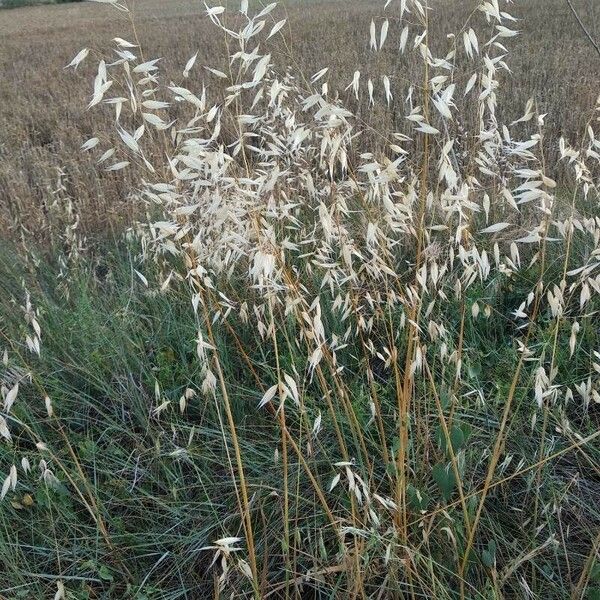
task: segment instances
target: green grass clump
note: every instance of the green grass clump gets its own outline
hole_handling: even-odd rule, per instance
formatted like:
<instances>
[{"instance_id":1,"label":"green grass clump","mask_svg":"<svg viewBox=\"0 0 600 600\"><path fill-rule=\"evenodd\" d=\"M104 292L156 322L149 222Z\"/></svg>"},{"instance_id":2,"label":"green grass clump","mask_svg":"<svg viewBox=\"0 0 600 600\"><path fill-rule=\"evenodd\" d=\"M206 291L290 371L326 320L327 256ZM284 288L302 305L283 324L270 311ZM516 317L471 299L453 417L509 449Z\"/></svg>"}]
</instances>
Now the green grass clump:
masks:
<instances>
[{"instance_id":1,"label":"green grass clump","mask_svg":"<svg viewBox=\"0 0 600 600\"><path fill-rule=\"evenodd\" d=\"M242 526L232 471L232 448L218 392L216 402L200 391L202 377L195 355L197 325L184 282L173 281L166 292L156 288L165 273L144 270L148 288L136 273L139 266L135 247L124 247L73 267L66 279L57 265L16 263L4 251L1 271L0 305L4 318L0 331L9 358L4 380L16 371L22 375L21 391L11 413L12 444L0 446L0 473L19 464L19 482L0 506L0 593L6 598L47 597L61 580L72 597L198 598L210 595L222 570L220 561L211 566L214 551L203 549L224 536L239 536ZM557 456L538 466L543 423L531 424L529 376L525 376L517 392L516 411L503 453L498 482L490 493L468 569L469 598L495 598L519 592L517 573L526 574L548 598L565 598L572 575L590 568L590 600L599 584L597 569L586 565L600 517L597 475L591 466L600 460L598 445L568 450L578 440L552 433L560 426L560 415L550 413L546 443ZM462 403L449 428L451 448L439 423L433 392L425 379L416 382L417 416L410 427L423 435L411 437L410 455L430 457L415 464L407 491L413 528L428 533L413 559L436 589L433 598L457 598L455 572L465 541L455 475L450 467L452 454L460 456L459 473L471 516L476 509L485 456L493 441L517 355L510 342L513 324L499 320L466 327L465 351L468 375L485 394ZM257 372L265 387L275 381L273 354L258 342L253 324L236 321L236 327L218 331L218 349L228 385L249 488L258 562L272 589L283 589L299 573L317 571L342 551L305 468L290 451L288 470L291 516L287 549L282 500L281 447L276 421L268 412L255 410L263 392L256 381ZM365 407L369 392L361 359L346 352L347 384L368 452L381 454L381 441ZM331 415L323 415L324 436L312 440L306 432L299 442L309 446L310 471L325 491L337 470L332 464L339 459ZM388 582L377 563L386 537L366 539L361 560L368 572L365 590L372 595L382 583L402 594L408 591L400 576ZM32 356L19 342L27 332L20 306L27 288L38 315L43 337L40 356ZM342 571L303 583L310 597L334 598L347 584ZM373 364L382 413L392 415L394 408L394 382L388 370ZM280 367L290 372L300 352L287 342L298 326L291 320L288 331L279 331ZM336 417L352 456L364 457L346 414L340 407ZM353 501L337 487L328 497L332 513L339 518L353 511ZM353 469L381 481L379 493L386 496L386 465L356 463ZM303 394L305 416L311 424L317 416L318 388L308 382ZM593 416L581 414L577 429L585 436L596 431ZM439 389L441 408L449 411L452 400L449 388ZM57 481L40 480L39 460L52 471ZM302 432L302 418L288 413L288 428ZM561 354L558 365L576 375L577 365ZM181 411L179 401L189 388L197 392ZM53 417L48 416L42 397L52 398ZM27 455L32 470L25 475L19 463ZM392 426L385 437L398 449ZM510 307L498 304L499 314Z\"/></svg>"}]
</instances>

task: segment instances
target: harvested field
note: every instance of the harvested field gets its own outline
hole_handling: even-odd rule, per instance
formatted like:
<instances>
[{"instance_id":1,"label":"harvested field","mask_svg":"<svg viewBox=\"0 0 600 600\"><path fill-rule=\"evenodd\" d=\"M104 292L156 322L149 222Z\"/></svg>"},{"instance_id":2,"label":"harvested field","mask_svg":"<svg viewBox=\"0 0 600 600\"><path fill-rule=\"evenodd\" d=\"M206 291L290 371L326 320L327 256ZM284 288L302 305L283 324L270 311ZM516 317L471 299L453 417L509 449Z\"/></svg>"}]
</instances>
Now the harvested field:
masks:
<instances>
[{"instance_id":1,"label":"harvested field","mask_svg":"<svg viewBox=\"0 0 600 600\"><path fill-rule=\"evenodd\" d=\"M163 68L176 79L189 58L198 51L200 64L218 67L224 40L216 37L198 2L191 0L135 0L131 15L120 14L109 6L88 2L0 11L0 34L3 46L0 55L0 193L0 220L19 238L18 227L41 233L49 230L49 207L59 188L77 204L83 233L105 232L129 222L140 208L128 200L128 179L99 172L92 157L78 152L81 143L94 135L108 135L112 118L109 110L102 114L85 110L91 96L89 83L93 67L84 63L75 74L62 69L83 46L103 53L116 35L130 40L136 31L146 58L164 57ZM324 66L330 66L330 86L344 97L351 109L377 131L407 131L403 113L403 99L420 63L413 57L400 57L397 51L399 28L392 22L389 45L378 55L368 52L368 22L384 12L379 7L358 0L330 2L291 2L278 8L275 20L288 13L291 34L289 48L274 53L282 65L292 62L309 77ZM514 11L522 21L522 35L510 40L512 75L503 77L504 89L499 112L507 122L520 117L529 98L535 98L539 112L547 113L546 160L554 165L558 155L557 137L563 135L573 142L580 138L593 111L600 79L600 63L563 0L532 0L516 3ZM395 87L395 101L389 108L370 111L363 97L357 105L350 90L344 92L356 69L374 71L374 80L387 74ZM432 39L445 44L446 34L459 28L477 1L453 2L439 0L431 4L435 10ZM593 32L599 30L600 10L591 2L579 1L578 8ZM201 71L193 72L189 85L201 85ZM382 144L376 135L372 146ZM375 93L382 95L380 81ZM305 17L309 5L310 19Z\"/></svg>"}]
</instances>

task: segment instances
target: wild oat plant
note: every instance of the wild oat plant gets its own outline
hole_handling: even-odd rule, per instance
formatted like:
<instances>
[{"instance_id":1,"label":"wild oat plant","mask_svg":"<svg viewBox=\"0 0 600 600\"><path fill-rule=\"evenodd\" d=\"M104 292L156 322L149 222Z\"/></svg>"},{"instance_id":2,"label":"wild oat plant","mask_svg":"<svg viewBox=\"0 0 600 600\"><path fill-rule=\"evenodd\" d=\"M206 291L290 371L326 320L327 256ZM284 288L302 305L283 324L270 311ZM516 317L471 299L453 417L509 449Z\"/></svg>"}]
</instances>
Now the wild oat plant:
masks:
<instances>
[{"instance_id":1,"label":"wild oat plant","mask_svg":"<svg viewBox=\"0 0 600 600\"><path fill-rule=\"evenodd\" d=\"M365 117L357 118L340 100L343 91L329 87L327 66L313 74L275 68L269 47L274 38L286 47L293 34L274 4L254 10L243 0L239 9L205 8L227 51L225 71L200 62L211 57L191 56L178 82L161 78L161 59L145 58L138 39L115 38L115 56L100 60L89 107L115 111L115 133L102 132L82 145L110 172L135 164L146 172L132 192L148 216L132 233L140 247L136 279L151 298L184 289L196 333L193 377L178 398L165 396L158 381L148 396L147 412L175 447L174 458L192 466L182 469L185 486L208 475L194 470L206 435L194 430L200 409L202 428L219 432L219 478L203 489L213 517L197 546L178 556L185 566L163 575L151 594L145 587L161 566L142 572L104 523L109 518L83 468L74 475L37 430L11 414L30 378L51 416L53 404L26 353L44 354L44 333L29 299L25 306L27 341L15 340L5 353L4 406L0 432L19 457L25 450L31 457L11 466L2 488L3 498L32 483L30 460L35 453L45 486L69 486L93 519L105 551L114 554L112 598L130 592L136 597L379 598L590 598L597 594L600 519L599 374L600 219L597 214L600 143L596 138L600 103L581 118L586 143L574 148L567 139L544 140L545 116L531 100L515 123L500 123L496 110L502 78L509 75L508 46L520 24L497 0L477 2L462 29L444 39L429 39L437 3L417 0L389 0L365 27L365 52L372 53L373 73L356 71L347 89L368 100L372 111L385 111L393 100L405 109L405 131L374 131ZM422 66L414 81L407 82L402 72L383 74L376 70L378 52L388 44L418 57ZM543 149L549 142L558 148L568 176L557 184L547 173ZM58 597L76 597L77 582L57 572ZM203 87L188 89L190 72L202 72ZM74 68L93 54L84 49L71 61Z\"/></svg>"}]
</instances>

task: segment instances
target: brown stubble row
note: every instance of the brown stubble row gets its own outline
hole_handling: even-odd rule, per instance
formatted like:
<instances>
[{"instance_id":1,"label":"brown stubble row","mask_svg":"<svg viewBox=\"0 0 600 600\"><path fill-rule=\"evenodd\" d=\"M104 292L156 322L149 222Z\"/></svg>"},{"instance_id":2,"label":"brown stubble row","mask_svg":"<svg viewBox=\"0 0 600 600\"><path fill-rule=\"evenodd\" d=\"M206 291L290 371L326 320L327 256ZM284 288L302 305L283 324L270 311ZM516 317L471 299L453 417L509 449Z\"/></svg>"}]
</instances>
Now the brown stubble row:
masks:
<instances>
[{"instance_id":1,"label":"brown stubble row","mask_svg":"<svg viewBox=\"0 0 600 600\"><path fill-rule=\"evenodd\" d=\"M112 175L96 164L94 156L78 150L89 137L98 136L107 148L110 144L114 110L87 111L94 60L84 63L75 74L62 69L82 47L104 51L116 33L129 40L134 36L128 18L101 4L79 3L70 5L46 6L0 12L0 223L6 236L13 239L36 239L64 243L63 229L76 224L80 235L117 234L146 208L131 199L132 182L139 179L135 169ZM329 67L330 89L339 91L365 128L374 127L373 148L386 143L380 132L408 132L405 101L409 82L421 67L413 52L402 56L396 51L401 25L392 21L386 50L376 54L369 52L367 30L370 19L382 14L381 6L356 0L287 4L289 24L287 49L278 41L281 52L273 55L282 64L300 66L307 78L323 67ZM504 100L498 111L505 123L520 116L528 99L534 96L541 112L548 112L546 139L555 140L562 135L573 143L579 138L599 92L600 66L563 0L530 0L518 7L525 35L512 40L511 64L514 75L504 78ZM181 72L188 59L198 50L198 65L224 68L213 57L221 55L223 40L216 37L198 2L182 0L167 3L156 0L137 0L132 17L146 58L169 57L161 68L178 84L182 83ZM365 93L358 102L353 99L352 90L344 91L356 70L372 74L377 94L382 95L381 77L388 74L396 91L389 109L380 101L369 111ZM431 23L433 40L445 40L444 32L458 31L474 2L439 1ZM599 14L590 3L580 3L581 16L593 33L600 29ZM198 90L207 73L195 68L185 85ZM548 144L546 157L560 181L561 169L556 166L558 149Z\"/></svg>"}]
</instances>

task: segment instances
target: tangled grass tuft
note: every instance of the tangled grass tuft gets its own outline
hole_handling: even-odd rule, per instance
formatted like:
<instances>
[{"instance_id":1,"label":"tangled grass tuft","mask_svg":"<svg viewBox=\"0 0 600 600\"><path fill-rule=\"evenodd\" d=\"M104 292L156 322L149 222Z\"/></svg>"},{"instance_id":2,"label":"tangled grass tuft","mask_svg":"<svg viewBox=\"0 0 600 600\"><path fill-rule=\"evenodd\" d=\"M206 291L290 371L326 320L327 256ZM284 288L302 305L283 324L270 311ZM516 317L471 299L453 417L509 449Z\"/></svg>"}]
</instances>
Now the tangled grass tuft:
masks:
<instances>
[{"instance_id":1,"label":"tangled grass tuft","mask_svg":"<svg viewBox=\"0 0 600 600\"><path fill-rule=\"evenodd\" d=\"M597 341L600 250L598 105L590 107L577 142L547 137L545 117L532 99L512 121L503 123L498 106L516 20L495 0L478 2L452 36L435 37L436 12L425 1L391 2L364 27L373 66L389 44L411 66L408 86L401 72L357 71L339 86L326 66L309 75L291 59L293 32L275 7L205 10L227 54L206 65L192 55L178 79L161 75L162 60L144 56L139 39L115 38L111 58L99 59L89 109L112 111L115 128L95 134L82 145L109 174L134 171L127 192L144 216L122 241L93 251L71 226L60 261L43 269L33 252L2 274L4 325L2 460L6 466L1 517L9 535L0 548L7 578L4 593L46 593L58 584L57 597L75 597L198 598L202 597L361 598L593 598L598 591L600 349ZM377 128L370 115L394 109L398 128ZM86 48L69 63L74 69L91 57ZM203 71L203 86L189 85L195 71ZM78 212L67 204L67 222Z\"/></svg>"}]
</instances>

